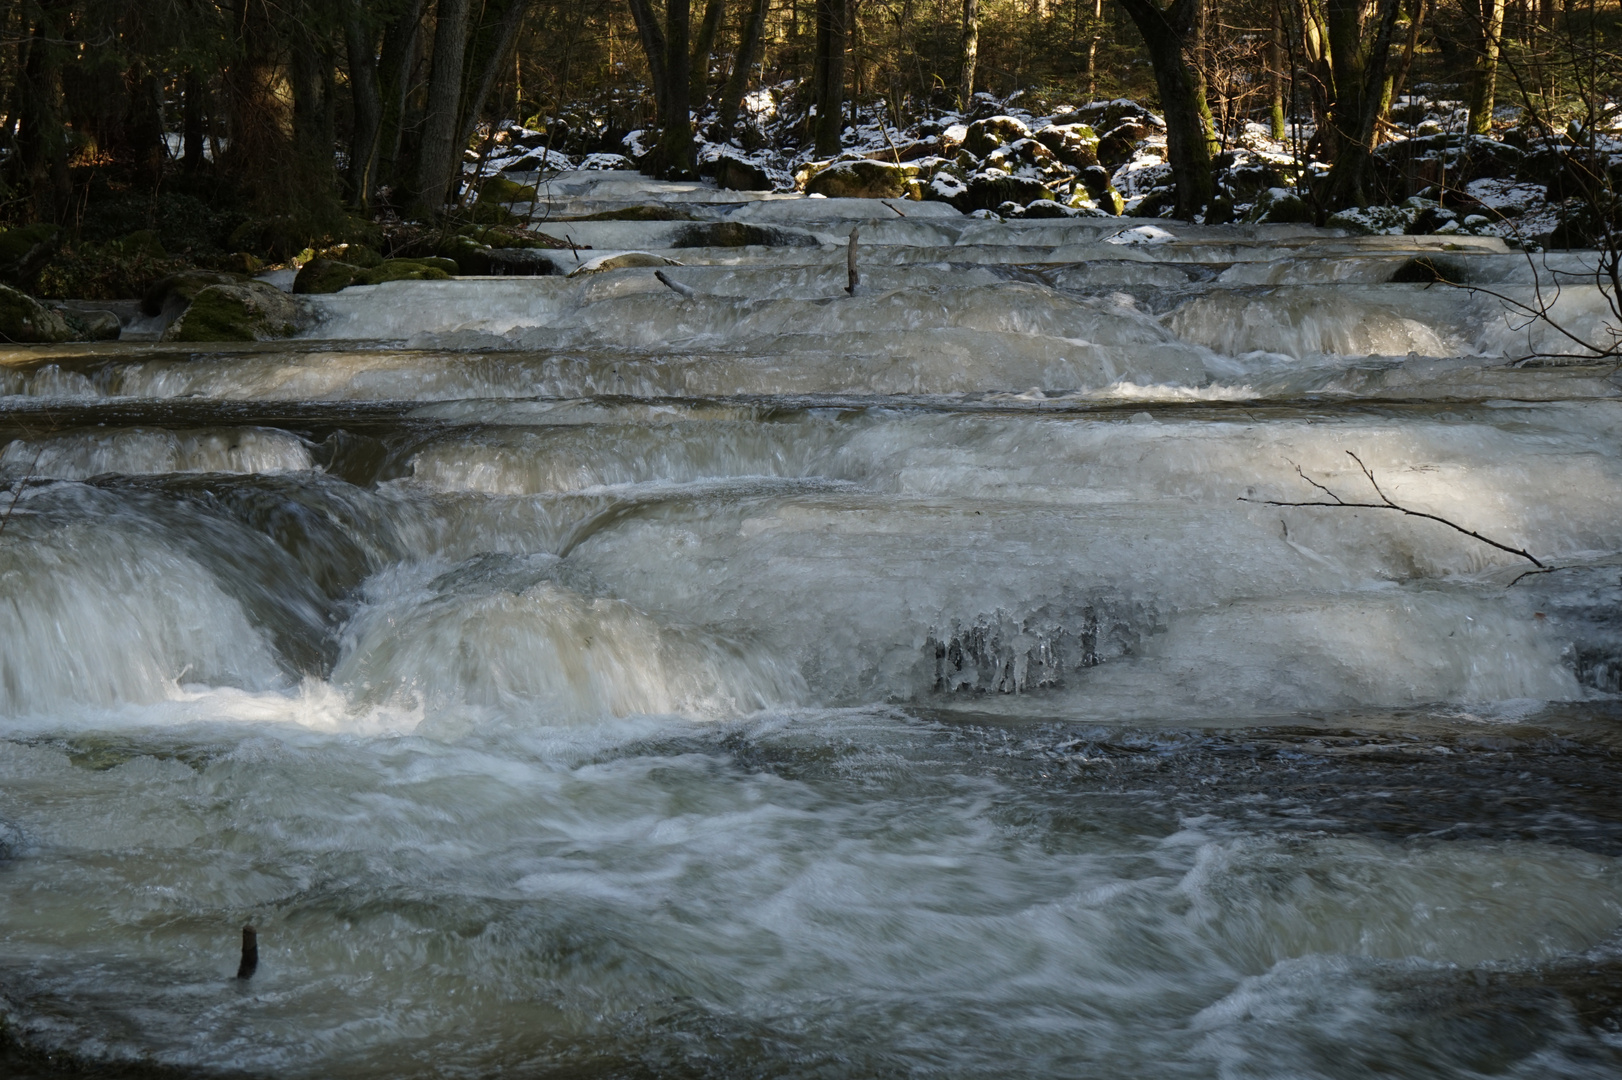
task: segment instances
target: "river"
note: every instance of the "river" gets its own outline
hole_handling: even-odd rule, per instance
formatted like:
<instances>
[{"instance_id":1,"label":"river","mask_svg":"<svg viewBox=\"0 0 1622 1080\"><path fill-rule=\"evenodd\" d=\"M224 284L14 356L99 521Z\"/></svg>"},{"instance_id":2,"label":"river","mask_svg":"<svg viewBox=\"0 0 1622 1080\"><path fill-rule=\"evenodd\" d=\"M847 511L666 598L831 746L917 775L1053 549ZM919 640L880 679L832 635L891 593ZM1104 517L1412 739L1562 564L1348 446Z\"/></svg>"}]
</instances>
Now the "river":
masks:
<instances>
[{"instance_id":1,"label":"river","mask_svg":"<svg viewBox=\"0 0 1622 1080\"><path fill-rule=\"evenodd\" d=\"M564 271L633 250L599 273L384 284L308 299L313 324L300 340L212 347L143 342L0 349L0 476L17 495L0 534L0 1065L21 1078L92 1066L152 1077L1616 1077L1622 1067L1622 409L1614 367L1558 356L1559 338L1481 291L1416 281L1416 256L1463 281L1518 299L1584 257L1511 253L1496 238L1342 237L1304 227L963 218L942 204L767 197L585 172L552 183L546 229L590 250L554 253ZM1554 308L1562 325L1595 333L1607 310L1596 288L1567 282ZM744 222L769 246L689 246L714 222ZM692 221L573 220L655 201ZM258 972L235 980L242 925L258 930ZM860 283L849 295L845 242L855 226Z\"/></svg>"}]
</instances>

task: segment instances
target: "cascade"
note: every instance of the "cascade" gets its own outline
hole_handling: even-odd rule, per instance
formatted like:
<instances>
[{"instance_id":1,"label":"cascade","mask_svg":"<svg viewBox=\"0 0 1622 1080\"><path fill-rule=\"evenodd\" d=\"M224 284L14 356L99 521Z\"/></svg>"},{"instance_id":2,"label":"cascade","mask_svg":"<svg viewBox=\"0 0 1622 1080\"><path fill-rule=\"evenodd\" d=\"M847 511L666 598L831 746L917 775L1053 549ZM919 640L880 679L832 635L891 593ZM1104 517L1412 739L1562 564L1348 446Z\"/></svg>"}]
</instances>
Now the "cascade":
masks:
<instances>
[{"instance_id":1,"label":"cascade","mask_svg":"<svg viewBox=\"0 0 1622 1080\"><path fill-rule=\"evenodd\" d=\"M1407 280L1415 258L1447 260L1458 280L1527 301L1544 273L1581 271L1582 252L1531 260L1491 237L1354 237L1307 227L966 218L942 203L788 197L577 171L552 184L562 218L664 202L684 220L573 220L554 275L389 282L308 298L301 336L276 342L0 347L0 1034L0 1065L55 1054L86 1068L137 1063L177 1076L405 1077L607 1073L1019 1076L1606 1076L1622 1062L1591 1010L1622 978L1622 620L1622 406L1614 373L1482 291ZM1552 314L1587 335L1610 317L1597 288L1565 284ZM771 244L703 247L711 223L748 224ZM250 980L233 981L242 925L256 927L259 963ZM861 284L848 296L844 248L859 226Z\"/></svg>"}]
</instances>

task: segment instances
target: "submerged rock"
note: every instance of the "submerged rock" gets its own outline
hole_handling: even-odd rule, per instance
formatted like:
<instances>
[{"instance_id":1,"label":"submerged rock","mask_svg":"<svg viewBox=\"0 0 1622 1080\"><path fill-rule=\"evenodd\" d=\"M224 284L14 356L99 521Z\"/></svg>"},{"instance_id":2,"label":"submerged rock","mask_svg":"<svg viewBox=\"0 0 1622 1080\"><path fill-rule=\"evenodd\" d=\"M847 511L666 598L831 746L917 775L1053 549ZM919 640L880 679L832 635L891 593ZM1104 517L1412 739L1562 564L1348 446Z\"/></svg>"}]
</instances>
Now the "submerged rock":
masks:
<instances>
[{"instance_id":1,"label":"submerged rock","mask_svg":"<svg viewBox=\"0 0 1622 1080\"><path fill-rule=\"evenodd\" d=\"M764 246L773 247L793 247L816 246L818 241L809 233L733 221L723 221L689 225L680 229L670 243L671 248Z\"/></svg>"},{"instance_id":2,"label":"submerged rock","mask_svg":"<svg viewBox=\"0 0 1622 1080\"><path fill-rule=\"evenodd\" d=\"M263 282L249 281L236 284L211 285L197 293L183 313L164 332L162 340L182 342L271 340L290 336L299 330L302 319L298 303L280 290Z\"/></svg>"}]
</instances>

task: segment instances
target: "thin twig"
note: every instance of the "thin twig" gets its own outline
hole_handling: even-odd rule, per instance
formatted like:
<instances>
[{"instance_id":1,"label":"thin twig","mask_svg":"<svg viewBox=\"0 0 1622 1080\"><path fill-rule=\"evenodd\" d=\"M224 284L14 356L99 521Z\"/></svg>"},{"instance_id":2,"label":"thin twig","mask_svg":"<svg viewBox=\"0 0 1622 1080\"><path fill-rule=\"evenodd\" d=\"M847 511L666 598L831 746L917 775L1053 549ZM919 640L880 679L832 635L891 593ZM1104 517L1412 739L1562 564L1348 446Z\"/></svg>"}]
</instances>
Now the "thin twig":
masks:
<instances>
[{"instance_id":1,"label":"thin twig","mask_svg":"<svg viewBox=\"0 0 1622 1080\"><path fill-rule=\"evenodd\" d=\"M1412 509L1401 505L1392 500L1379 485L1372 470L1354 452L1347 450L1347 454L1358 466L1382 501L1378 502L1352 502L1344 500L1326 487L1306 475L1300 467L1296 466L1297 473L1311 485L1324 492L1332 501L1295 501L1254 499L1242 496L1239 501L1252 502L1271 506L1296 507L1358 508L1396 511L1407 516L1431 520L1502 551L1522 557L1541 570L1552 569L1527 551L1492 539L1438 515Z\"/></svg>"}]
</instances>

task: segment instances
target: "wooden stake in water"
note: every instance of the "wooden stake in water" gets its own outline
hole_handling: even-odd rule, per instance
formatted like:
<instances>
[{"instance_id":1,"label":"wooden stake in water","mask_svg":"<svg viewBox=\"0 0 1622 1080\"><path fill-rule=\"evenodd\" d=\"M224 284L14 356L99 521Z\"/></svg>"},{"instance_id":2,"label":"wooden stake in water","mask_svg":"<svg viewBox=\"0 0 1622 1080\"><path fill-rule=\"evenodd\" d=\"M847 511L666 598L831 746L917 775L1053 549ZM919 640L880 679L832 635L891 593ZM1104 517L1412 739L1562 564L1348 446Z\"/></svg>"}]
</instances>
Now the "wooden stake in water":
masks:
<instances>
[{"instance_id":1,"label":"wooden stake in water","mask_svg":"<svg viewBox=\"0 0 1622 1080\"><path fill-rule=\"evenodd\" d=\"M242 930L241 960L236 977L239 981L251 979L256 970L258 961L256 930L250 925L245 925Z\"/></svg>"},{"instance_id":2,"label":"wooden stake in water","mask_svg":"<svg viewBox=\"0 0 1622 1080\"><path fill-rule=\"evenodd\" d=\"M860 282L857 259L858 259L858 247L859 227L853 226L849 235L849 240L847 250L847 268L848 278L847 293L853 296Z\"/></svg>"}]
</instances>

